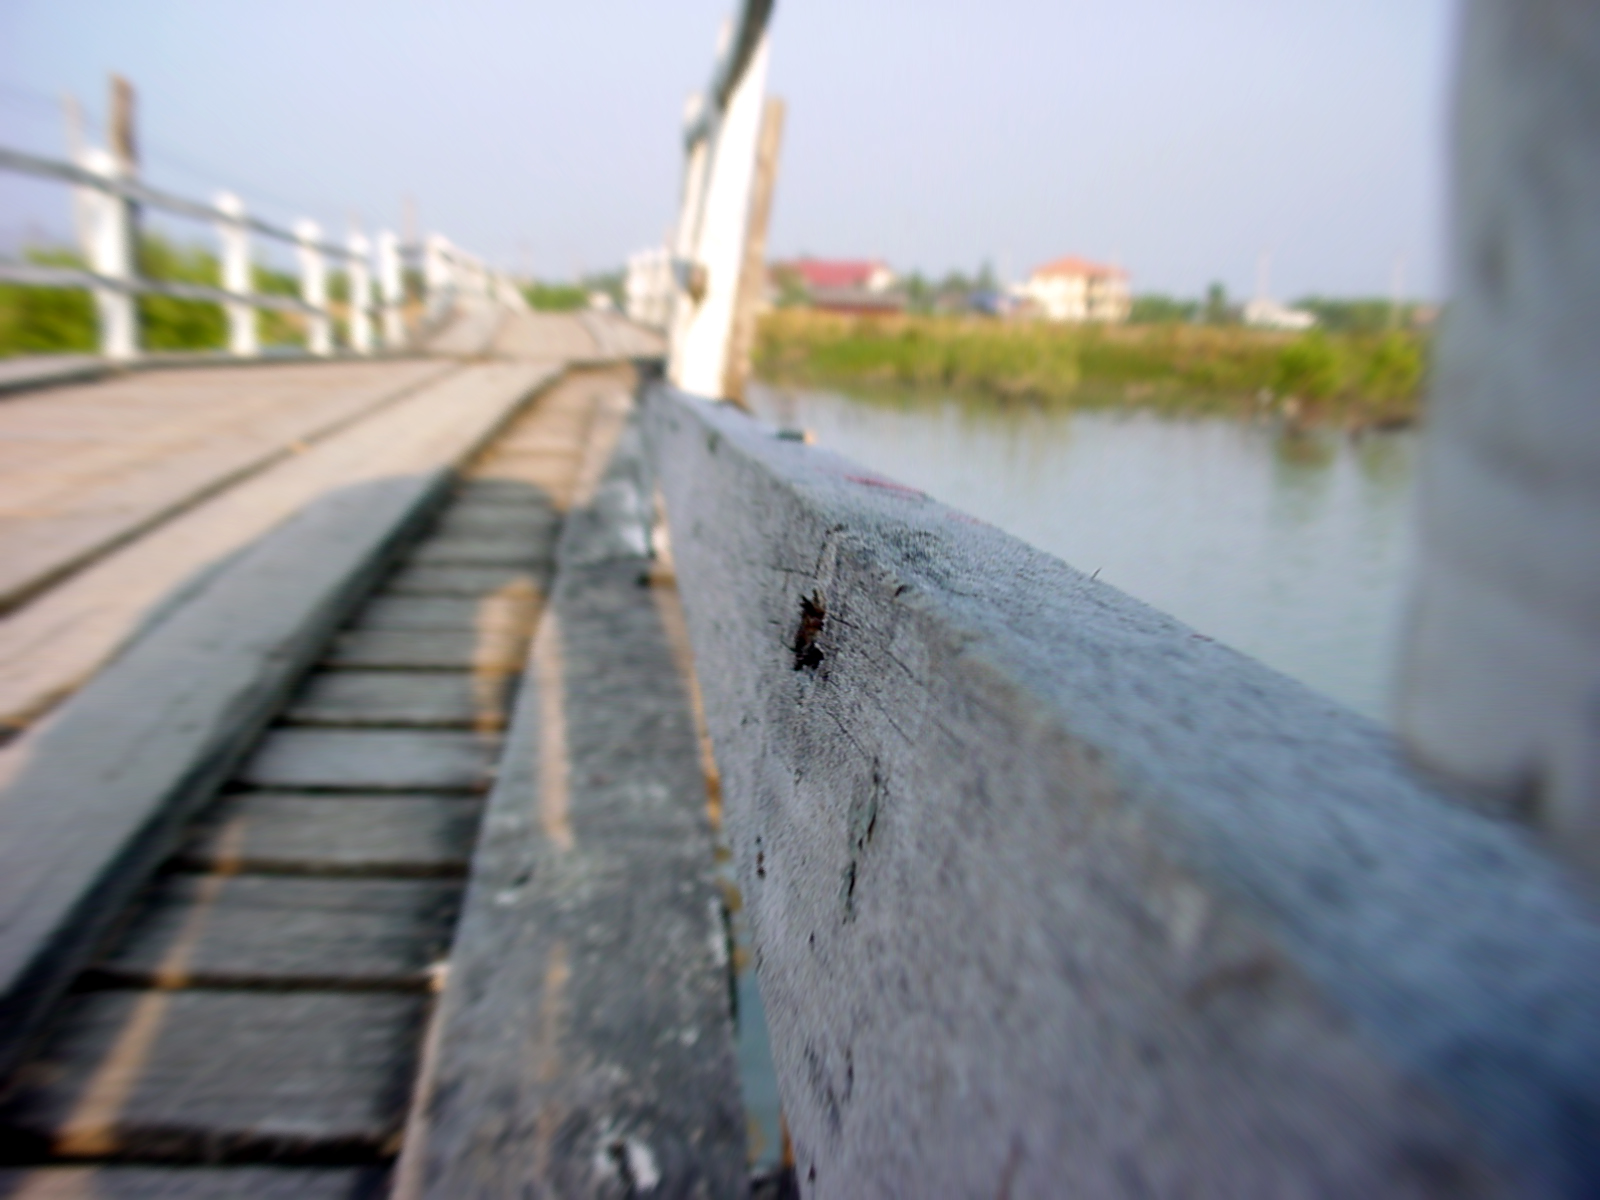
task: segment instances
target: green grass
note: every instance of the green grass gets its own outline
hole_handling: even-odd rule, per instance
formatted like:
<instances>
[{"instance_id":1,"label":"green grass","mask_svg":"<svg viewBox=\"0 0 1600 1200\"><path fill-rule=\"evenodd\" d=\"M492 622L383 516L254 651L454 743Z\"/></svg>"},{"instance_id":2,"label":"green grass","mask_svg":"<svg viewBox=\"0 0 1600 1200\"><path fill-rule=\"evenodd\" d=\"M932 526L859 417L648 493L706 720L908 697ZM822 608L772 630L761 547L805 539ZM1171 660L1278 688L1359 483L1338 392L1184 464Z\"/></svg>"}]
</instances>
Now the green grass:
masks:
<instances>
[{"instance_id":1,"label":"green grass","mask_svg":"<svg viewBox=\"0 0 1600 1200\"><path fill-rule=\"evenodd\" d=\"M1087 327L955 317L913 316L857 318L790 309L770 313L761 323L756 352L756 373L768 382L804 386L835 386L856 391L935 400L954 397L976 403L1090 407L1131 406L1173 412L1254 414L1271 409L1302 423L1402 424L1419 416L1428 345L1418 335L1406 332L1297 335L1241 328L1167 324L1114 327Z\"/></svg>"},{"instance_id":2,"label":"green grass","mask_svg":"<svg viewBox=\"0 0 1600 1200\"><path fill-rule=\"evenodd\" d=\"M29 287L0 284L0 357L58 353L92 353L99 348L93 299L83 290ZM216 350L226 347L226 319L219 305L147 294L137 299L141 346L152 353ZM220 269L215 254L201 247L179 245L160 235L146 232L139 240L139 272L147 278L220 287ZM257 315L259 337L263 346L304 344L304 322L298 315L261 310ZM295 296L300 290L295 276L257 266L253 284L258 292ZM27 261L46 265L82 267L82 258L73 251L57 248L33 248L25 253Z\"/></svg>"}]
</instances>

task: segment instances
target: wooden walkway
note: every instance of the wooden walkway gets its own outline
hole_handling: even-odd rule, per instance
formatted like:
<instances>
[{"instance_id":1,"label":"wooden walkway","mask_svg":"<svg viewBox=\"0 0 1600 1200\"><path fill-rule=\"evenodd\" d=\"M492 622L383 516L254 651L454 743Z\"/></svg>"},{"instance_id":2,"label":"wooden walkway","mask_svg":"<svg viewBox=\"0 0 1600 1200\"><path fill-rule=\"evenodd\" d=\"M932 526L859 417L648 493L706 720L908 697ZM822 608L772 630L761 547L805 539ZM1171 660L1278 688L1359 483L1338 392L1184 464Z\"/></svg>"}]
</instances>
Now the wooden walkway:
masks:
<instances>
[{"instance_id":1,"label":"wooden walkway","mask_svg":"<svg viewBox=\"0 0 1600 1200\"><path fill-rule=\"evenodd\" d=\"M0 702L14 738L0 753L0 1002L12 1082L0 1116L0 1195L36 1197L245 1197L597 1195L749 1194L742 1110L732 1056L726 928L712 870L713 824L671 576L651 569L649 497L633 410L637 358L661 354L654 338L614 317L515 315L445 331L442 357L404 361L169 369L21 394L0 403L0 541L7 612L0 620Z\"/></svg>"}]
</instances>

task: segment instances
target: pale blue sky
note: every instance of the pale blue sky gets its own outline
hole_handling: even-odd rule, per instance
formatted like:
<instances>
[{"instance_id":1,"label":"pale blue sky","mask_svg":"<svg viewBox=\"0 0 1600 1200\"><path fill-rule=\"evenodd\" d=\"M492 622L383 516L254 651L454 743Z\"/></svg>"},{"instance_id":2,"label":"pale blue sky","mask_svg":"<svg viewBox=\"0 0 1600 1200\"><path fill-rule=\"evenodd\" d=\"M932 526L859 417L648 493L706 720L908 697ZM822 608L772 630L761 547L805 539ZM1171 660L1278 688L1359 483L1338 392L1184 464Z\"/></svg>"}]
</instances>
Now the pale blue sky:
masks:
<instances>
[{"instance_id":1,"label":"pale blue sky","mask_svg":"<svg viewBox=\"0 0 1600 1200\"><path fill-rule=\"evenodd\" d=\"M778 0L772 86L790 105L771 240L773 252L885 257L900 268L971 269L986 258L1012 276L1064 252L1118 260L1133 272L1136 290L1196 294L1213 278L1251 292L1259 254L1270 249L1275 293L1384 294L1402 254L1411 293L1438 294L1443 121L1455 7L1446 0L1025 0L987 4L926 0ZM100 116L107 70L121 70L139 86L150 179L194 195L229 184L266 215L398 224L402 194L415 195L423 223L504 264L554 278L613 264L664 234L677 201L681 101L708 76L715 28L734 0L444 3L433 0L115 0L5 0L0 6L0 143L59 153L61 120L43 97L74 91ZM29 225L65 229L62 194L0 180L0 239L11 246Z\"/></svg>"}]
</instances>

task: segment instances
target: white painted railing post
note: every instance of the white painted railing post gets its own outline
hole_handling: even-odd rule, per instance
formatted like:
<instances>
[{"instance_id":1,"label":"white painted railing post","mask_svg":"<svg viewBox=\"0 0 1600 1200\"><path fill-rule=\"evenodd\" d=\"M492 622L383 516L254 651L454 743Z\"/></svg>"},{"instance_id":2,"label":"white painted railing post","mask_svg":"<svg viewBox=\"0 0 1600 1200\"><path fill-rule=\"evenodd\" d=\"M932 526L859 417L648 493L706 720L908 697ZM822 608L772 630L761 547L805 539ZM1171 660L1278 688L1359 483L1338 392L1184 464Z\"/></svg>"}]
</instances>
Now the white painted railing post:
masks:
<instances>
[{"instance_id":1,"label":"white painted railing post","mask_svg":"<svg viewBox=\"0 0 1600 1200\"><path fill-rule=\"evenodd\" d=\"M94 272L111 280L132 282L135 274L130 207L127 201L118 196L95 191L86 193L82 200L88 227L89 266ZM131 361L139 355L136 301L132 294L115 288L101 287L93 291L98 323L101 355L114 361ZM82 160L84 168L106 179L119 179L121 174L117 160L107 150L89 149L84 152Z\"/></svg>"},{"instance_id":2,"label":"white painted railing post","mask_svg":"<svg viewBox=\"0 0 1600 1200\"><path fill-rule=\"evenodd\" d=\"M689 296L680 300L674 324L668 377L685 391L706 396L723 395L739 290L766 88L769 36L764 31L719 119L714 120L706 138L691 148L685 185L684 210L680 221L679 252L690 265ZM702 199L696 180L703 174L705 181ZM724 36L724 54L735 50Z\"/></svg>"},{"instance_id":3,"label":"white painted railing post","mask_svg":"<svg viewBox=\"0 0 1600 1200\"><path fill-rule=\"evenodd\" d=\"M386 349L397 349L403 347L406 340L402 311L404 292L402 266L397 235L391 231L385 230L378 235L377 246L379 285L382 297L383 343Z\"/></svg>"},{"instance_id":4,"label":"white painted railing post","mask_svg":"<svg viewBox=\"0 0 1600 1200\"><path fill-rule=\"evenodd\" d=\"M243 223L244 207L240 197L224 191L215 195L215 207L225 215L215 226L220 245L223 290L238 298L225 304L229 330L229 352L235 356L250 357L259 354L256 314L248 299L252 293L250 241L248 231Z\"/></svg>"},{"instance_id":5,"label":"white painted railing post","mask_svg":"<svg viewBox=\"0 0 1600 1200\"><path fill-rule=\"evenodd\" d=\"M1420 511L1420 562L1401 665L1397 718L1402 735L1419 758L1535 820L1573 858L1600 872L1600 382L1600 125L1600 7L1554 0L1471 0L1466 6L1454 123L1453 210L1449 249L1454 291L1442 333L1429 409Z\"/></svg>"},{"instance_id":6,"label":"white painted railing post","mask_svg":"<svg viewBox=\"0 0 1600 1200\"><path fill-rule=\"evenodd\" d=\"M370 354L373 348L372 341L371 306L372 294L369 258L371 251L369 239L357 230L349 235L347 246L351 256L347 260L347 274L349 313L348 324L350 346L357 354Z\"/></svg>"},{"instance_id":7,"label":"white painted railing post","mask_svg":"<svg viewBox=\"0 0 1600 1200\"><path fill-rule=\"evenodd\" d=\"M320 248L321 230L315 221L303 220L294 227L298 242L297 255L300 269L302 301L316 312L307 316L307 349L312 355L325 356L332 354L331 322L328 313L327 277L326 262Z\"/></svg>"},{"instance_id":8,"label":"white painted railing post","mask_svg":"<svg viewBox=\"0 0 1600 1200\"><path fill-rule=\"evenodd\" d=\"M440 234L431 234L425 239L423 272L428 316L430 320L436 319L449 308L451 301L450 267L448 259L448 241Z\"/></svg>"}]
</instances>

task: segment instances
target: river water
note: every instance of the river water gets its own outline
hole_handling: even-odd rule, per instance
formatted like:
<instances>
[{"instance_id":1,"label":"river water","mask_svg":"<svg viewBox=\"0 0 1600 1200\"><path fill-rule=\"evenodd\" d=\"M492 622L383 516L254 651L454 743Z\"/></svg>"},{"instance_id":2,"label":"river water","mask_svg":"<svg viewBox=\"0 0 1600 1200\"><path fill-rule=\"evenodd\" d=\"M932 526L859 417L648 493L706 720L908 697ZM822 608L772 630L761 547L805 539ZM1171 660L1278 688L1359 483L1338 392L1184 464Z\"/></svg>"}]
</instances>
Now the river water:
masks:
<instances>
[{"instance_id":1,"label":"river water","mask_svg":"<svg viewBox=\"0 0 1600 1200\"><path fill-rule=\"evenodd\" d=\"M1410 431L1350 435L1335 431L1289 433L1274 423L1215 418L1176 419L1129 411L1048 412L1027 407L859 399L835 393L755 386L750 400L758 415L776 426L808 428L820 444L1010 532L1367 715L1383 719L1387 714L1390 667L1411 554L1411 516L1416 440Z\"/></svg>"}]
</instances>

